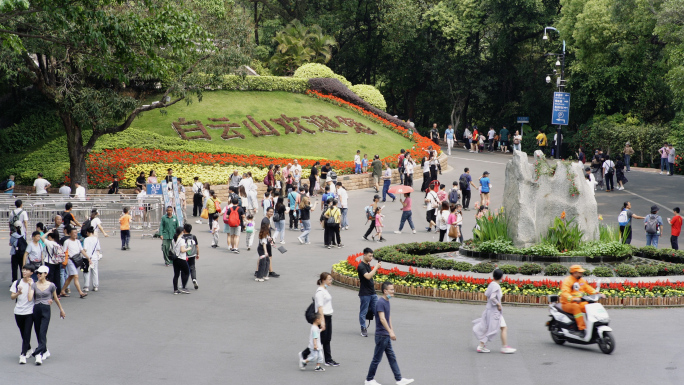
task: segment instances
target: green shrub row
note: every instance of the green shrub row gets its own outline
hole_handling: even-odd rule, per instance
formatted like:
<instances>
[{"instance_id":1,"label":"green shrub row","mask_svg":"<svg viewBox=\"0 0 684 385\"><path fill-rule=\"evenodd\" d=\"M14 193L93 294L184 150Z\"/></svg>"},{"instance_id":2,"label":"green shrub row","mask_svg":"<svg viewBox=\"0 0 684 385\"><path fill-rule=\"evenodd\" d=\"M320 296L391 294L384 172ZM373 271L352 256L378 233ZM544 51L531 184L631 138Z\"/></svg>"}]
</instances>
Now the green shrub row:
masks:
<instances>
[{"instance_id":1,"label":"green shrub row","mask_svg":"<svg viewBox=\"0 0 684 385\"><path fill-rule=\"evenodd\" d=\"M36 113L27 115L18 123L10 127L0 130L0 149L5 157L9 154L16 154L26 152L36 145L48 139L56 136L64 132L62 123L55 111L45 111L40 114Z\"/></svg>"},{"instance_id":2,"label":"green shrub row","mask_svg":"<svg viewBox=\"0 0 684 385\"><path fill-rule=\"evenodd\" d=\"M623 259L633 255L640 250L616 241L610 242L588 242L583 244L576 250L565 253L559 253L557 249L552 245L546 243L542 243L525 248L516 248L511 241L502 239L497 239L473 244L473 250L485 253L498 254L508 254L555 257L560 256L582 256L591 257L614 256L619 259ZM684 254L681 259L684 263Z\"/></svg>"},{"instance_id":3,"label":"green shrub row","mask_svg":"<svg viewBox=\"0 0 684 385\"><path fill-rule=\"evenodd\" d=\"M221 85L222 89L226 90L243 91L282 91L299 93L303 93L308 90L308 79L290 77L268 76L251 76L229 75L225 75L222 80Z\"/></svg>"}]
</instances>

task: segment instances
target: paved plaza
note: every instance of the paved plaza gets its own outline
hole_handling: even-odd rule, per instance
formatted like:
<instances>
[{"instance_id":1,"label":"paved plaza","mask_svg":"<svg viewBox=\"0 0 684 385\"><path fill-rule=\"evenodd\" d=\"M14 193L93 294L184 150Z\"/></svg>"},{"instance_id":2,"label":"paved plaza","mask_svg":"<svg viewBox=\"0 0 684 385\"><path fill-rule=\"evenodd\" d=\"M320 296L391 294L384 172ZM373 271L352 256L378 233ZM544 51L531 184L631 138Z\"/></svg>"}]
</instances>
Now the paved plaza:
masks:
<instances>
[{"instance_id":1,"label":"paved plaza","mask_svg":"<svg viewBox=\"0 0 684 385\"><path fill-rule=\"evenodd\" d=\"M366 228L363 208L370 203L374 193L371 189L349 192L350 231L342 231L343 249L323 249L323 230L315 223L311 245L300 245L296 239L298 232L286 231L286 254L274 250L273 267L282 276L260 284L252 279L257 259L255 248L248 252L242 242L240 255L227 252L223 233L219 250L208 247L211 239L207 224L193 225L201 246L197 265L199 289L188 295L172 295L172 268L164 266L158 239L131 239L131 250L121 251L118 235L101 239L104 257L100 262L100 290L81 300L76 294L62 300L67 319L61 320L54 306L47 342L52 356L41 366L17 364L21 341L13 316L9 293L0 297L0 333L3 337L0 358L1 384L31 383L58 384L321 384L332 385L363 384L374 349L373 325L368 339L359 336L357 292L336 285L330 289L334 310L332 357L342 365L328 368L324 374L298 370L296 353L307 346L309 326L303 316L315 290L318 274L351 254L393 243L438 240L438 235L425 232L425 209L418 202L423 194L414 193L413 218L419 233L394 234L400 218L399 201L385 203L385 244L362 241L361 237ZM471 321L479 317L485 306L392 298L392 319L398 340L393 344L403 377L414 378L416 384L575 384L581 381L603 384L684 384L684 349L681 334L684 309L608 309L617 347L612 355L603 355L597 346L554 345L544 325L549 316L546 308L503 306L511 345L519 350L513 355L498 354L499 340L493 341L491 354L476 354ZM625 191L596 193L600 211L606 223L614 223L624 200L631 201L635 214L645 215L652 204L658 204L665 219L673 206L682 206L683 178L662 176L649 171L632 170ZM453 152L449 160L450 168L438 179L449 186L467 166L475 179L488 170L493 181L492 208L502 205L505 163L510 156L499 154L473 154L461 149ZM384 357L375 380L382 384L394 384L394 378ZM464 227L466 239L471 237L475 211L465 212ZM643 228L635 227L633 245L645 245ZM8 257L0 277L6 291L10 281ZM7 244L7 233L0 234L0 241ZM664 236L660 247L670 244Z\"/></svg>"}]
</instances>

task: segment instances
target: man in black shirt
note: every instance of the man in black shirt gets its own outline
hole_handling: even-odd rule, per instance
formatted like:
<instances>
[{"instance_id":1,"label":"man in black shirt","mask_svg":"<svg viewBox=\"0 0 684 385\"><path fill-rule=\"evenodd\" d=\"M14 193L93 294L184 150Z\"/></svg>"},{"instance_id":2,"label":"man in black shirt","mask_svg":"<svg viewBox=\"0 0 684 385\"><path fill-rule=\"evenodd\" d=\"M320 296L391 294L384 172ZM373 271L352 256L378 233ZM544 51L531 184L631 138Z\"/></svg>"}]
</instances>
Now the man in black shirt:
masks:
<instances>
[{"instance_id":1,"label":"man in black shirt","mask_svg":"<svg viewBox=\"0 0 684 385\"><path fill-rule=\"evenodd\" d=\"M376 294L373 278L381 266L381 260L373 267L369 266L373 258L373 250L369 248L365 248L364 251L363 259L359 264L357 270L360 282L359 299L360 297L360 307L359 320L361 327L361 336L368 337L366 325L366 318L367 312L373 315L378 298Z\"/></svg>"},{"instance_id":2,"label":"man in black shirt","mask_svg":"<svg viewBox=\"0 0 684 385\"><path fill-rule=\"evenodd\" d=\"M273 277L276 278L280 276L280 275L273 271L272 264L272 252L271 245L272 241L271 236L271 219L274 215L274 211L273 207L269 207L266 212L261 222L261 229L263 229L268 229L268 240L265 248L267 253L269 257L269 277ZM255 271L255 278L258 272L259 271ZM260 235L261 231L260 229Z\"/></svg>"}]
</instances>

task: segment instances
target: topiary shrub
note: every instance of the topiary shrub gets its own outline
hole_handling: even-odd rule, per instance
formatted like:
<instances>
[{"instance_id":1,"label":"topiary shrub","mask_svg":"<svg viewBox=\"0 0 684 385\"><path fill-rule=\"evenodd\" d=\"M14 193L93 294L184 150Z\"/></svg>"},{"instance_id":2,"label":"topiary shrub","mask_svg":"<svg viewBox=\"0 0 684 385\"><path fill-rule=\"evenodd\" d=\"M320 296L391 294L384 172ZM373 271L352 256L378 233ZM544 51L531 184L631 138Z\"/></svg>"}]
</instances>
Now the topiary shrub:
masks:
<instances>
[{"instance_id":1,"label":"topiary shrub","mask_svg":"<svg viewBox=\"0 0 684 385\"><path fill-rule=\"evenodd\" d=\"M256 91L282 91L300 93L304 93L308 88L308 81L305 79L284 77L272 76L250 76L226 75L222 77L221 87L225 90Z\"/></svg>"},{"instance_id":2,"label":"topiary shrub","mask_svg":"<svg viewBox=\"0 0 684 385\"><path fill-rule=\"evenodd\" d=\"M597 266L592 272L593 275L597 277L613 277L613 270L607 267L603 266Z\"/></svg>"},{"instance_id":3,"label":"topiary shrub","mask_svg":"<svg viewBox=\"0 0 684 385\"><path fill-rule=\"evenodd\" d=\"M543 269L541 265L534 263L524 263L519 269L519 273L526 275L535 275L540 273Z\"/></svg>"},{"instance_id":4,"label":"topiary shrub","mask_svg":"<svg viewBox=\"0 0 684 385\"><path fill-rule=\"evenodd\" d=\"M294 78L302 78L306 79L317 78L331 78L339 80L343 84L348 88L351 89L352 85L345 77L337 74L324 64L316 63L308 63L303 65L296 70L293 75Z\"/></svg>"},{"instance_id":5,"label":"topiary shrub","mask_svg":"<svg viewBox=\"0 0 684 385\"><path fill-rule=\"evenodd\" d=\"M356 85L353 85L350 90L375 107L384 111L387 107L386 102L384 97L378 89L371 85L360 84Z\"/></svg>"},{"instance_id":6,"label":"topiary shrub","mask_svg":"<svg viewBox=\"0 0 684 385\"><path fill-rule=\"evenodd\" d=\"M473 267L473 265L467 262L459 261L461 262L455 262L452 266L453 270L460 271L470 271Z\"/></svg>"},{"instance_id":7,"label":"topiary shrub","mask_svg":"<svg viewBox=\"0 0 684 385\"><path fill-rule=\"evenodd\" d=\"M495 268L494 264L493 264L489 262L482 262L472 266L471 271L478 273L491 273Z\"/></svg>"},{"instance_id":8,"label":"topiary shrub","mask_svg":"<svg viewBox=\"0 0 684 385\"><path fill-rule=\"evenodd\" d=\"M503 254L509 254L513 253L518 250L513 246L512 241L503 239L495 239L481 242L477 244L477 250L484 253Z\"/></svg>"},{"instance_id":9,"label":"topiary shrub","mask_svg":"<svg viewBox=\"0 0 684 385\"><path fill-rule=\"evenodd\" d=\"M558 250L555 246L545 243L541 243L521 250L521 254L525 255L544 256L557 256L560 254Z\"/></svg>"},{"instance_id":10,"label":"topiary shrub","mask_svg":"<svg viewBox=\"0 0 684 385\"><path fill-rule=\"evenodd\" d=\"M625 264L621 264L617 266L616 271L617 275L621 277L637 277L640 275L639 274L635 267L631 265Z\"/></svg>"},{"instance_id":11,"label":"topiary shrub","mask_svg":"<svg viewBox=\"0 0 684 385\"><path fill-rule=\"evenodd\" d=\"M637 265L636 268L637 273L641 276L654 276L658 275L658 271L659 271L658 267L651 265L641 264L643 265Z\"/></svg>"},{"instance_id":12,"label":"topiary shrub","mask_svg":"<svg viewBox=\"0 0 684 385\"><path fill-rule=\"evenodd\" d=\"M544 271L544 275L547 276L563 276L569 273L569 269L565 266L561 264L557 263L552 263L545 267Z\"/></svg>"},{"instance_id":13,"label":"topiary shrub","mask_svg":"<svg viewBox=\"0 0 684 385\"><path fill-rule=\"evenodd\" d=\"M517 274L519 271L519 267L511 264L507 264L497 267L505 273L503 274Z\"/></svg>"}]
</instances>

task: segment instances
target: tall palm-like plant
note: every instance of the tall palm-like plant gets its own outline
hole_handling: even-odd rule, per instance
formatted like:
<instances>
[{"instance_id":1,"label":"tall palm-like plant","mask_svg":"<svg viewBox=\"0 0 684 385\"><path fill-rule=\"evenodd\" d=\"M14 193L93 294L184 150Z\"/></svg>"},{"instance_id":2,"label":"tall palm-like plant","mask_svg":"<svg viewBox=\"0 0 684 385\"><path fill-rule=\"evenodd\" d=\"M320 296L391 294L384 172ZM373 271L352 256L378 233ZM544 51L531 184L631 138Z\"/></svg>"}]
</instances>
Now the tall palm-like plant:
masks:
<instances>
[{"instance_id":1,"label":"tall palm-like plant","mask_svg":"<svg viewBox=\"0 0 684 385\"><path fill-rule=\"evenodd\" d=\"M329 62L332 57L332 50L337 44L336 40L331 36L324 34L320 26L316 25L307 27L298 20L295 20L290 23L281 31L276 34L272 41L276 44L276 53L271 57L270 62L275 72L288 75L293 74L296 69L302 65L310 62L325 63Z\"/></svg>"}]
</instances>

